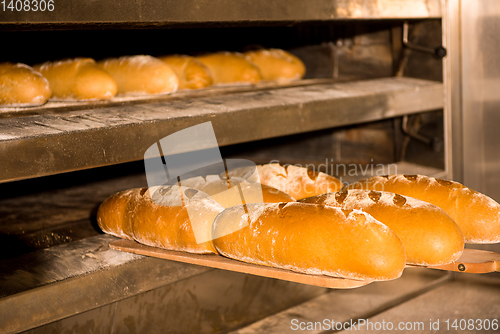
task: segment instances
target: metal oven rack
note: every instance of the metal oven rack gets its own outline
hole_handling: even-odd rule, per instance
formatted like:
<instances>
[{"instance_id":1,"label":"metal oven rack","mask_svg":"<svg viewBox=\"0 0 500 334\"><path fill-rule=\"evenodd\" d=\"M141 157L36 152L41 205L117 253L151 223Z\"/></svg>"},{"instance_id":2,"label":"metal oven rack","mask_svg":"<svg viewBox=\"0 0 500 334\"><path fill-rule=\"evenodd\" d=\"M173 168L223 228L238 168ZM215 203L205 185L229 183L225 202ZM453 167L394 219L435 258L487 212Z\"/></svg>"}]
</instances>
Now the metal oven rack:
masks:
<instances>
[{"instance_id":1,"label":"metal oven rack","mask_svg":"<svg viewBox=\"0 0 500 334\"><path fill-rule=\"evenodd\" d=\"M142 159L143 152L155 141L179 129L208 120L212 121L220 146L377 120L444 108L443 83L400 77L371 80L346 83L337 82L297 87L280 87L267 91L237 92L222 96L222 92L200 97L180 94L139 104L118 101L114 106L90 104L50 104L37 110L0 110L0 154L6 158L0 169L0 182L24 179ZM240 1L236 4L229 0L219 1L151 1L138 5L136 1L123 0L118 2L100 1L57 1L53 12L8 12L0 18L0 29L9 30L65 29L70 28L100 29L104 27L144 27L222 24L257 24L263 22L285 23L289 22L345 20L434 19L442 17L441 0L394 0L388 2L344 1ZM248 129L249 120L258 126Z\"/></svg>"},{"instance_id":2,"label":"metal oven rack","mask_svg":"<svg viewBox=\"0 0 500 334\"><path fill-rule=\"evenodd\" d=\"M208 121L212 122L218 141L221 146L383 119L443 108L443 84L436 82L402 77L377 79L355 82L322 84L211 96L170 101L157 101L133 105L125 105L60 112L41 109L43 114L0 119L0 154L7 158L0 168L0 180L9 181L126 162L142 159L145 151L154 142L180 129ZM202 149L205 143L197 143L196 147Z\"/></svg>"}]
</instances>

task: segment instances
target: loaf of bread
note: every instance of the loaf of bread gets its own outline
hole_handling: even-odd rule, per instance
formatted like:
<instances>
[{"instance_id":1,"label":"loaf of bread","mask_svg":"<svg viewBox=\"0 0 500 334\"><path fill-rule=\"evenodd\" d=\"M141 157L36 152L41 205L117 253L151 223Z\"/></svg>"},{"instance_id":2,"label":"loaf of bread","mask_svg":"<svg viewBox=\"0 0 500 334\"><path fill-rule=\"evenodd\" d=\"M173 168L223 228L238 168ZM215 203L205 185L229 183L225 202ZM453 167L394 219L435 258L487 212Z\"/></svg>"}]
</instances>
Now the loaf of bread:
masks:
<instances>
[{"instance_id":1,"label":"loaf of bread","mask_svg":"<svg viewBox=\"0 0 500 334\"><path fill-rule=\"evenodd\" d=\"M457 224L461 230L467 243L493 243L500 242L500 205L489 197L464 186L457 182L437 179L430 177L419 175L398 175L380 176L370 178L349 185L349 189L365 189L392 192L411 197L436 205L445 211Z\"/></svg>"},{"instance_id":2,"label":"loaf of bread","mask_svg":"<svg viewBox=\"0 0 500 334\"><path fill-rule=\"evenodd\" d=\"M187 186L202 191L210 196L220 204L226 208L247 203L271 203L290 202L295 201L293 197L286 193L272 187L254 182L248 181L240 178L232 177L228 185L228 180L219 178L217 175L207 177L208 181L202 182L197 181L200 177L181 181L181 185Z\"/></svg>"},{"instance_id":3,"label":"loaf of bread","mask_svg":"<svg viewBox=\"0 0 500 334\"><path fill-rule=\"evenodd\" d=\"M346 211L333 207L293 202L291 203L260 203L237 206L224 210L214 221L212 236L217 250L221 255L245 262L287 269L308 274L333 276L353 279L374 280L383 280L394 279L400 276L405 265L405 251L401 241L391 229L360 210ZM227 234L227 230L236 232ZM247 215L247 211L253 212Z\"/></svg>"},{"instance_id":4,"label":"loaf of bread","mask_svg":"<svg viewBox=\"0 0 500 334\"><path fill-rule=\"evenodd\" d=\"M275 188L287 193L297 200L318 195L324 193L339 191L343 186L342 182L338 179L323 172L316 172L303 167L299 167L292 165L287 165L283 166L277 163L259 165L255 168L242 167L233 169L228 171L229 177L239 177Z\"/></svg>"},{"instance_id":5,"label":"loaf of bread","mask_svg":"<svg viewBox=\"0 0 500 334\"><path fill-rule=\"evenodd\" d=\"M4 62L0 64L0 106L15 107L19 107L36 106L44 104L50 98L51 92L48 80L28 65L17 63Z\"/></svg>"},{"instance_id":6,"label":"loaf of bread","mask_svg":"<svg viewBox=\"0 0 500 334\"><path fill-rule=\"evenodd\" d=\"M207 67L212 75L214 85L254 84L257 83L261 80L261 74L259 69L256 64L243 54L234 52L220 52L198 56L196 58Z\"/></svg>"},{"instance_id":7,"label":"loaf of bread","mask_svg":"<svg viewBox=\"0 0 500 334\"><path fill-rule=\"evenodd\" d=\"M354 189L350 190L344 189L339 192L320 195L300 200L304 203L317 204L336 207L346 210L362 210L392 229L401 240L406 250L407 263L415 265L440 265L450 263L458 259L462 254L464 247L464 238L457 224L452 220L448 214L438 207L429 203L401 195L383 191Z\"/></svg>"},{"instance_id":8,"label":"loaf of bread","mask_svg":"<svg viewBox=\"0 0 500 334\"><path fill-rule=\"evenodd\" d=\"M263 49L243 53L247 56L259 67L263 80L277 81L301 79L305 74L306 70L304 63L297 57L286 51L279 49Z\"/></svg>"},{"instance_id":9,"label":"loaf of bread","mask_svg":"<svg viewBox=\"0 0 500 334\"><path fill-rule=\"evenodd\" d=\"M197 190L174 185L150 188L133 189L118 193L105 200L98 209L97 218L98 225L105 232L123 238L132 239L143 244L164 249L194 253L216 253L215 249L211 240L211 228L214 219L224 208L209 196Z\"/></svg>"},{"instance_id":10,"label":"loaf of bread","mask_svg":"<svg viewBox=\"0 0 500 334\"><path fill-rule=\"evenodd\" d=\"M188 89L198 89L210 86L213 82L212 76L208 68L195 58L187 55L171 55L167 56L157 57L167 64L173 69L179 80L179 90Z\"/></svg>"},{"instance_id":11,"label":"loaf of bread","mask_svg":"<svg viewBox=\"0 0 500 334\"><path fill-rule=\"evenodd\" d=\"M99 206L97 214L97 222L102 231L117 237L127 239L133 240L132 220L132 216L139 200L142 200L142 198L147 189L143 188L137 188L119 192L109 197Z\"/></svg>"},{"instance_id":12,"label":"loaf of bread","mask_svg":"<svg viewBox=\"0 0 500 334\"><path fill-rule=\"evenodd\" d=\"M59 100L96 100L109 99L116 95L117 91L117 84L109 74L97 66L94 59L88 58L75 58L58 61L45 63L36 65L34 68L45 76L49 81L52 92L52 99Z\"/></svg>"},{"instance_id":13,"label":"loaf of bread","mask_svg":"<svg viewBox=\"0 0 500 334\"><path fill-rule=\"evenodd\" d=\"M137 55L135 56L125 56L117 58L106 59L98 62L97 64L111 75L117 83L119 94L143 95L150 94L163 94L173 92L177 90L179 83L178 79L172 68L158 58L146 55Z\"/></svg>"},{"instance_id":14,"label":"loaf of bread","mask_svg":"<svg viewBox=\"0 0 500 334\"><path fill-rule=\"evenodd\" d=\"M205 177L195 177L181 181L181 186L173 185L127 190L111 196L102 203L98 210L97 219L99 225L103 231L118 237L135 240L144 244L167 249L197 253L214 252L211 242L211 225L216 215L225 208L246 203L265 202L289 202L294 200L291 196L276 189L237 178L232 179L230 183L216 175L210 175Z\"/></svg>"}]
</instances>

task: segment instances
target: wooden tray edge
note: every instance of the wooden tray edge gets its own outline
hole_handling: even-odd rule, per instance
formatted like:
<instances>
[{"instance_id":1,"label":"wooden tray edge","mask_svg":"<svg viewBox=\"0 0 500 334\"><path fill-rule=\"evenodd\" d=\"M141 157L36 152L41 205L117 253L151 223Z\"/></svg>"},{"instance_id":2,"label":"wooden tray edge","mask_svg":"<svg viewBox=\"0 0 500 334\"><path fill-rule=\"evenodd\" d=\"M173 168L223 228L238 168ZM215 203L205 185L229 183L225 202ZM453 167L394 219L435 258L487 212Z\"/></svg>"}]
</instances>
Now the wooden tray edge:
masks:
<instances>
[{"instance_id":1,"label":"wooden tray edge","mask_svg":"<svg viewBox=\"0 0 500 334\"><path fill-rule=\"evenodd\" d=\"M160 248L143 245L131 240L118 240L109 244L109 247L115 250L181 262L191 264L200 265L213 268L234 271L236 272L283 280L333 289L350 289L364 286L374 281L367 280L357 280L325 276L304 274L282 269L246 263L227 258L214 254L196 254L166 250Z\"/></svg>"}]
</instances>

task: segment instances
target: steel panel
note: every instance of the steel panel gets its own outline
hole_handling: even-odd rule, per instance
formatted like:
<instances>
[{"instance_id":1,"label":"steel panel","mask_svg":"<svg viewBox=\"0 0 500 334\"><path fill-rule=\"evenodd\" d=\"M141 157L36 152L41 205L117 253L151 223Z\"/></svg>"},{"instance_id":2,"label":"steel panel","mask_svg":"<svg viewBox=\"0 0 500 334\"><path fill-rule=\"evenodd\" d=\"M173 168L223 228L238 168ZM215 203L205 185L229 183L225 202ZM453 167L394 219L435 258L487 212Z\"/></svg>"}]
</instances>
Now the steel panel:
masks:
<instances>
[{"instance_id":1,"label":"steel panel","mask_svg":"<svg viewBox=\"0 0 500 334\"><path fill-rule=\"evenodd\" d=\"M226 23L230 22L251 23L285 21L310 21L344 19L437 18L441 16L441 5L440 0L379 0L375 1L361 0L275 0L271 1L255 0L152 0L148 1L122 0L115 1L97 0L74 1L68 0L58 0L53 2L55 10L35 11L15 10L11 11L7 8L0 17L0 28L31 29L53 27L67 28L68 25L78 25L88 28L102 29L110 25L125 24L129 27L142 25L151 26L158 26L200 23ZM10 1L5 1L7 7Z\"/></svg>"},{"instance_id":2,"label":"steel panel","mask_svg":"<svg viewBox=\"0 0 500 334\"><path fill-rule=\"evenodd\" d=\"M491 196L498 201L500 197L500 151L499 147L500 139L500 97L498 93L500 89L500 66L498 60L500 49L498 38L500 34L500 1L482 1L462 0L461 5L461 46L462 60L461 64L462 76L462 88L463 164L464 182L467 186Z\"/></svg>"},{"instance_id":3,"label":"steel panel","mask_svg":"<svg viewBox=\"0 0 500 334\"><path fill-rule=\"evenodd\" d=\"M385 78L347 83L328 84L260 91L179 101L171 101L70 112L53 115L40 115L17 118L0 119L0 155L6 157L0 168L0 180L4 182L108 165L143 159L144 153L148 147L160 139L179 130L211 120L220 146L221 146L377 120L425 111L443 108L443 85L438 82L407 78ZM199 142L196 147L203 149L205 143Z\"/></svg>"}]
</instances>

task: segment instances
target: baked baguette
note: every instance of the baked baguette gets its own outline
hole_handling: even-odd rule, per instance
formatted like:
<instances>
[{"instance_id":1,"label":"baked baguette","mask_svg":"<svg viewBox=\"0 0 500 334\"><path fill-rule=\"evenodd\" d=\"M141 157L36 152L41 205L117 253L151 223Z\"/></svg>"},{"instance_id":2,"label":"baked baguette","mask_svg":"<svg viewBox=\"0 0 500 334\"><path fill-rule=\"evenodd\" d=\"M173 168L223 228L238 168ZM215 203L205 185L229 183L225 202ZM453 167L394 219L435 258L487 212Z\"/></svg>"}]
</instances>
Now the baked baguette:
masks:
<instances>
[{"instance_id":1,"label":"baked baguette","mask_svg":"<svg viewBox=\"0 0 500 334\"><path fill-rule=\"evenodd\" d=\"M147 189L145 188L137 188L119 192L109 197L99 206L97 214L97 222L102 231L108 234L121 238L133 240L133 233L132 216L138 201L141 200Z\"/></svg>"},{"instance_id":2,"label":"baked baguette","mask_svg":"<svg viewBox=\"0 0 500 334\"><path fill-rule=\"evenodd\" d=\"M98 225L105 232L123 238L132 239L143 244L164 249L194 253L217 253L210 238L213 220L224 208L207 195L194 189L181 187L175 185L150 188L133 189L118 193L105 200L98 209L97 218Z\"/></svg>"},{"instance_id":3,"label":"baked baguette","mask_svg":"<svg viewBox=\"0 0 500 334\"><path fill-rule=\"evenodd\" d=\"M259 185L243 180L234 179L229 190L227 182L214 175L205 177L197 177L181 181L182 187L176 185L133 189L121 192L111 196L104 201L98 209L97 218L98 224L104 232L121 238L132 239L147 245L173 250L197 253L215 252L211 242L211 225L216 215L226 207L242 204L241 193L244 197L245 203L262 202L280 202L295 201L292 197L274 188ZM237 181L239 188L235 187Z\"/></svg>"},{"instance_id":4,"label":"baked baguette","mask_svg":"<svg viewBox=\"0 0 500 334\"><path fill-rule=\"evenodd\" d=\"M214 85L252 84L258 83L261 79L261 74L259 69L256 64L243 54L235 52L220 52L198 56L196 58L207 67L212 75Z\"/></svg>"},{"instance_id":5,"label":"baked baguette","mask_svg":"<svg viewBox=\"0 0 500 334\"><path fill-rule=\"evenodd\" d=\"M51 92L48 80L39 73L29 66L24 64L18 63L4 62L0 64L0 106L17 107L37 106L45 103L50 98Z\"/></svg>"},{"instance_id":6,"label":"baked baguette","mask_svg":"<svg viewBox=\"0 0 500 334\"><path fill-rule=\"evenodd\" d=\"M430 177L419 175L399 175L379 176L370 178L349 185L349 189L358 189L381 190L388 191L408 196L434 204L444 210L457 224L461 230L467 243L495 243L500 242L500 205L489 197L464 186L457 182L437 179Z\"/></svg>"},{"instance_id":7,"label":"baked baguette","mask_svg":"<svg viewBox=\"0 0 500 334\"><path fill-rule=\"evenodd\" d=\"M429 203L401 195L383 191L353 189L349 190L345 189L339 192L320 195L300 200L304 203L317 204L336 207L346 210L362 210L392 229L401 240L406 250L407 263L417 265L441 265L456 261L461 255L464 248L464 238L457 224L440 208Z\"/></svg>"},{"instance_id":8,"label":"baked baguette","mask_svg":"<svg viewBox=\"0 0 500 334\"><path fill-rule=\"evenodd\" d=\"M349 212L334 207L292 202L290 203L259 203L237 206L224 210L214 221L212 235L216 249L221 255L245 262L287 269L308 274L323 275L366 280L383 280L394 279L400 276L405 265L405 250L400 240L393 231L366 213L357 210ZM226 231L235 231L229 235ZM253 212L249 215L245 212Z\"/></svg>"},{"instance_id":9,"label":"baked baguette","mask_svg":"<svg viewBox=\"0 0 500 334\"><path fill-rule=\"evenodd\" d=\"M297 200L318 195L324 193L339 191L343 186L342 182L338 179L323 172L316 172L303 167L299 167L292 165L288 165L282 166L276 162L271 164L259 165L255 168L243 167L233 169L227 172L230 177L239 177L275 188L287 193Z\"/></svg>"},{"instance_id":10,"label":"baked baguette","mask_svg":"<svg viewBox=\"0 0 500 334\"><path fill-rule=\"evenodd\" d=\"M286 193L272 187L243 179L235 177L231 178L229 184L227 179L221 178L217 175L209 175L204 177L200 176L184 180L181 180L181 185L199 190L207 194L219 203L226 208L242 204L242 199L246 203L272 203L289 202L296 201L293 197Z\"/></svg>"},{"instance_id":11,"label":"baked baguette","mask_svg":"<svg viewBox=\"0 0 500 334\"><path fill-rule=\"evenodd\" d=\"M97 64L111 75L117 83L119 94L143 95L150 94L161 94L170 93L176 91L178 87L179 81L172 68L159 59L148 55L137 55L135 56L124 56L117 58L106 59L98 62Z\"/></svg>"},{"instance_id":12,"label":"baked baguette","mask_svg":"<svg viewBox=\"0 0 500 334\"><path fill-rule=\"evenodd\" d=\"M172 68L177 76L179 81L179 90L188 89L200 89L212 85L213 81L212 76L208 68L195 58L187 55L171 55L167 56L157 57Z\"/></svg>"},{"instance_id":13,"label":"baked baguette","mask_svg":"<svg viewBox=\"0 0 500 334\"><path fill-rule=\"evenodd\" d=\"M305 74L306 70L304 63L297 57L286 51L279 49L265 49L261 50L256 50L243 53L247 56L259 67L263 80L277 81L301 79Z\"/></svg>"},{"instance_id":14,"label":"baked baguette","mask_svg":"<svg viewBox=\"0 0 500 334\"><path fill-rule=\"evenodd\" d=\"M117 91L117 87L116 83L108 73L98 67L94 59L88 58L76 58L72 59L68 59L52 62L46 62L42 64L35 65L34 68L45 76L49 82L52 92L52 98L58 100L96 100L109 99L116 95Z\"/></svg>"}]
</instances>

